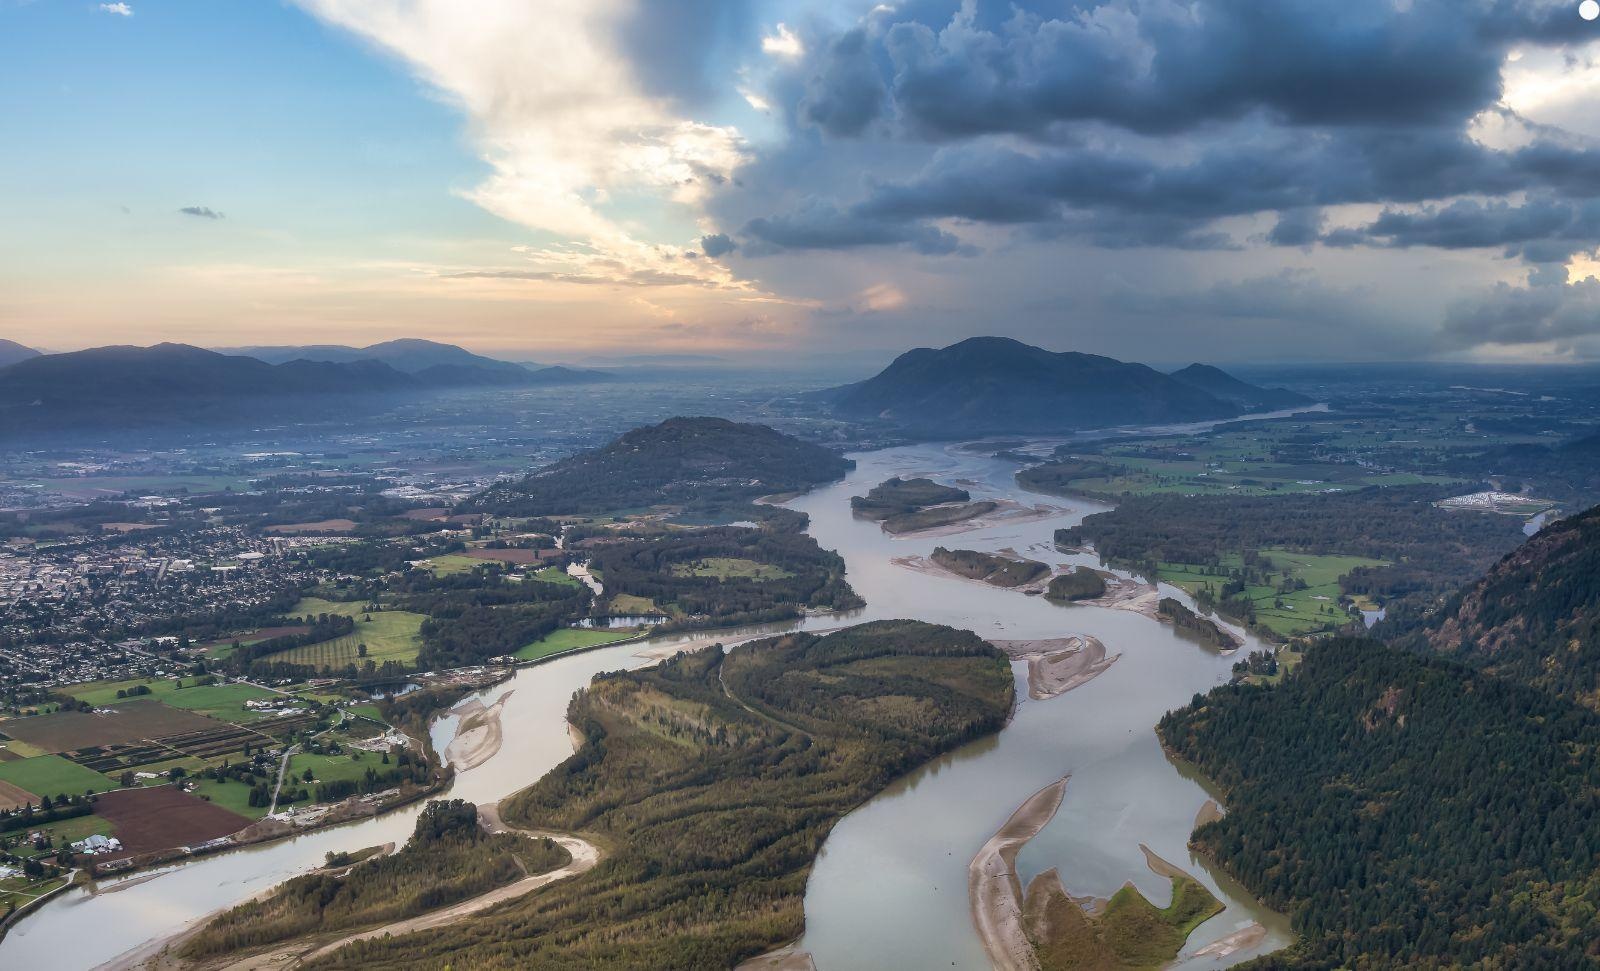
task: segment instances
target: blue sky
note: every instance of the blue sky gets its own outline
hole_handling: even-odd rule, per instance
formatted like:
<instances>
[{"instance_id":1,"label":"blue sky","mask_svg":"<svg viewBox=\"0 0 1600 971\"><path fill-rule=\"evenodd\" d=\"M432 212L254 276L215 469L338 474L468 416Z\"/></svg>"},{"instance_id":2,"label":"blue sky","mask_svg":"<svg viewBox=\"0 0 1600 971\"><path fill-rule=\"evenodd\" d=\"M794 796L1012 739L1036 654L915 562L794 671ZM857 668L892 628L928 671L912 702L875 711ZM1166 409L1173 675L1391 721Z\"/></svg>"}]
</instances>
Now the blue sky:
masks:
<instances>
[{"instance_id":1,"label":"blue sky","mask_svg":"<svg viewBox=\"0 0 1600 971\"><path fill-rule=\"evenodd\" d=\"M1575 0L1274 0L1060 0L1028 3L559 0L298 0L294 2L0 2L0 335L50 348L172 339L214 346L426 336L544 358L647 348L745 355L893 349L989 333L1126 357L1292 360L1387 358L1564 360L1600 358L1600 66L1600 25L1580 20Z\"/></svg>"}]
</instances>

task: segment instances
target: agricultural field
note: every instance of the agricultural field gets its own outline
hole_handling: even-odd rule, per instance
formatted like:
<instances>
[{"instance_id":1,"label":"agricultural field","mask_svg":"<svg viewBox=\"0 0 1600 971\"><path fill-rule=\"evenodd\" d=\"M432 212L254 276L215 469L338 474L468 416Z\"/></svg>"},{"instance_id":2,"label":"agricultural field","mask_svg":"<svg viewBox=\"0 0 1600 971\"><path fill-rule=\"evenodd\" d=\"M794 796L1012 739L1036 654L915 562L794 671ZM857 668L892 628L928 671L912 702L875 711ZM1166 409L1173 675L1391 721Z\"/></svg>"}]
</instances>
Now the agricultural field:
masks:
<instances>
[{"instance_id":1,"label":"agricultural field","mask_svg":"<svg viewBox=\"0 0 1600 971\"><path fill-rule=\"evenodd\" d=\"M96 813L113 824L115 836L124 844L124 852L106 859L114 859L181 846L191 846L236 832L249 824L251 820L220 805L200 799L173 785L164 785L152 788L121 790L102 795L96 804Z\"/></svg>"},{"instance_id":2,"label":"agricultural field","mask_svg":"<svg viewBox=\"0 0 1600 971\"><path fill-rule=\"evenodd\" d=\"M609 603L609 609L612 614L617 615L641 616L662 615L666 612L657 606L653 599L624 593L619 593L612 596Z\"/></svg>"},{"instance_id":3,"label":"agricultural field","mask_svg":"<svg viewBox=\"0 0 1600 971\"><path fill-rule=\"evenodd\" d=\"M575 587L580 586L581 581L557 567L545 567L532 574L535 579L545 582Z\"/></svg>"},{"instance_id":4,"label":"agricultural field","mask_svg":"<svg viewBox=\"0 0 1600 971\"><path fill-rule=\"evenodd\" d=\"M791 578L794 574L777 566L745 558L727 557L710 557L692 562L675 564L670 568L673 574L679 576L711 577L719 579L743 578L758 580L774 580Z\"/></svg>"},{"instance_id":5,"label":"agricultural field","mask_svg":"<svg viewBox=\"0 0 1600 971\"><path fill-rule=\"evenodd\" d=\"M112 714L59 711L54 713L0 721L0 732L41 752L55 753L190 733L211 731L225 726L200 714L143 698L119 703ZM14 742L7 747L15 748Z\"/></svg>"},{"instance_id":6,"label":"agricultural field","mask_svg":"<svg viewBox=\"0 0 1600 971\"><path fill-rule=\"evenodd\" d=\"M208 779L196 780L196 787L193 794L217 806L249 819L259 819L265 816L270 806L249 806L249 799L252 788L250 784L234 780L220 781Z\"/></svg>"},{"instance_id":7,"label":"agricultural field","mask_svg":"<svg viewBox=\"0 0 1600 971\"><path fill-rule=\"evenodd\" d=\"M1281 636L1295 636L1339 626L1350 619L1338 602L1342 593L1338 580L1356 567L1385 565L1385 561L1360 557L1307 554L1278 549L1263 549L1259 555L1271 561L1273 578L1305 581L1305 589L1284 592L1274 585L1251 585L1244 591L1255 605L1256 621ZM1191 564L1160 563L1160 579L1183 589L1193 596L1208 586L1217 593L1227 578ZM1220 568L1225 572L1243 567L1243 558L1236 553L1222 556Z\"/></svg>"},{"instance_id":8,"label":"agricultural field","mask_svg":"<svg viewBox=\"0 0 1600 971\"><path fill-rule=\"evenodd\" d=\"M460 553L449 553L423 561L422 565L437 575L451 575L469 572L486 564L486 560L470 557Z\"/></svg>"},{"instance_id":9,"label":"agricultural field","mask_svg":"<svg viewBox=\"0 0 1600 971\"><path fill-rule=\"evenodd\" d=\"M598 646L628 639L637 635L638 628L604 629L564 628L554 632L541 640L528 645L516 652L514 656L520 660L533 660L572 650Z\"/></svg>"},{"instance_id":10,"label":"agricultural field","mask_svg":"<svg viewBox=\"0 0 1600 971\"><path fill-rule=\"evenodd\" d=\"M420 629L426 618L423 614L394 610L367 611L365 602L339 602L307 597L290 612L296 615L339 614L355 618L356 630L352 634L321 643L294 648L270 656L270 660L335 668L370 660L379 665L388 660L413 665L422 645ZM366 658L358 657L361 643L367 646Z\"/></svg>"},{"instance_id":11,"label":"agricultural field","mask_svg":"<svg viewBox=\"0 0 1600 971\"><path fill-rule=\"evenodd\" d=\"M106 776L57 755L43 755L22 760L0 763L0 782L5 782L38 796L77 795L92 791L99 792L114 788L118 785Z\"/></svg>"},{"instance_id":12,"label":"agricultural field","mask_svg":"<svg viewBox=\"0 0 1600 971\"><path fill-rule=\"evenodd\" d=\"M271 714L252 710L243 706L246 701L258 701L277 697L276 693L253 685L233 683L177 689L161 696L161 702L172 707L195 712L233 723L248 723Z\"/></svg>"},{"instance_id":13,"label":"agricultural field","mask_svg":"<svg viewBox=\"0 0 1600 971\"><path fill-rule=\"evenodd\" d=\"M346 780L359 782L363 779L368 768L376 770L382 765L380 754L363 752L339 755L321 755L309 753L297 754L291 757L288 773L285 777L285 787L291 783L304 784L303 775L308 768L312 771L315 781L319 783Z\"/></svg>"}]
</instances>

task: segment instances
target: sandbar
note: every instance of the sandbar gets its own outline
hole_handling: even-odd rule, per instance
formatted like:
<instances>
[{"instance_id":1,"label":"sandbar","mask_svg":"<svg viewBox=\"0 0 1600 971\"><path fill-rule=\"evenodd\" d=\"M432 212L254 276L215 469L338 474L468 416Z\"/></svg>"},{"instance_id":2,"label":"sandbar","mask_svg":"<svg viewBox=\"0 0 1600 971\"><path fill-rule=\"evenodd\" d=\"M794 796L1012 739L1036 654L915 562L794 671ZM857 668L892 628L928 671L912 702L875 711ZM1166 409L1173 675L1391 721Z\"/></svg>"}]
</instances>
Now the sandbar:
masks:
<instances>
[{"instance_id":1,"label":"sandbar","mask_svg":"<svg viewBox=\"0 0 1600 971\"><path fill-rule=\"evenodd\" d=\"M969 865L969 903L972 919L991 965L999 971L1038 971L1039 963L1023 922L1023 893L1015 869L1015 861L1020 850L1050 822L1061 804L1069 777L1064 777L1032 794L981 848Z\"/></svg>"}]
</instances>

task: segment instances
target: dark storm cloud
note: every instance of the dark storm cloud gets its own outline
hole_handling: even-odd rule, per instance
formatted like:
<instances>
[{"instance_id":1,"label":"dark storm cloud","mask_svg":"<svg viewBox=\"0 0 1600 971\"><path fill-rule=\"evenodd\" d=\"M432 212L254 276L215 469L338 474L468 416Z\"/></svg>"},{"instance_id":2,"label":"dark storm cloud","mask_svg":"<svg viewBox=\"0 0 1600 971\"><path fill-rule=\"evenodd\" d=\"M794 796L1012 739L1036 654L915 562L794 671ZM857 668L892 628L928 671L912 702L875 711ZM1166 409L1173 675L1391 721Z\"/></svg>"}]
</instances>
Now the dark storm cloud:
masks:
<instances>
[{"instance_id":1,"label":"dark storm cloud","mask_svg":"<svg viewBox=\"0 0 1600 971\"><path fill-rule=\"evenodd\" d=\"M179 213L195 217L213 220L219 220L224 218L223 214L208 207L204 206L188 206L178 209Z\"/></svg>"},{"instance_id":2,"label":"dark storm cloud","mask_svg":"<svg viewBox=\"0 0 1600 971\"><path fill-rule=\"evenodd\" d=\"M1291 125L1401 125L1457 123L1499 100L1503 54L1513 42L1572 42L1571 5L1556 1L1420 0L1401 5L1389 0L1274 0L1201 0L1193 4L1078 3L976 4L953 12L944 4L879 26L894 106L909 132L940 141L1001 132L1040 136L1061 122L1097 121L1140 132L1171 133L1262 112ZM881 82L859 76L857 60L844 65L823 57L814 68L831 91Z\"/></svg>"},{"instance_id":3,"label":"dark storm cloud","mask_svg":"<svg viewBox=\"0 0 1600 971\"><path fill-rule=\"evenodd\" d=\"M1283 246L1309 246L1319 241L1322 235L1322 227L1325 221L1325 214L1319 208L1297 208L1281 211L1277 222L1267 237L1271 244Z\"/></svg>"},{"instance_id":4,"label":"dark storm cloud","mask_svg":"<svg viewBox=\"0 0 1600 971\"><path fill-rule=\"evenodd\" d=\"M1459 345L1470 346L1486 343L1517 345L1567 341L1600 335L1600 280L1591 278L1574 284L1547 283L1515 288L1502 283L1486 293L1454 304L1446 315L1445 329L1446 338Z\"/></svg>"},{"instance_id":5,"label":"dark storm cloud","mask_svg":"<svg viewBox=\"0 0 1600 971\"><path fill-rule=\"evenodd\" d=\"M1268 126L1237 128L1229 138L1190 146L1188 159L1174 165L1144 153L1096 147L1022 150L986 139L942 149L923 170L907 180L874 185L865 199L836 211L841 218L878 224L950 218L988 224L1054 224L1052 236L1136 219L1164 230L1146 235L1148 245L1165 245L1162 236L1191 247L1196 239L1216 239L1208 225L1221 218L1265 212L1309 212L1325 206L1358 203L1410 204L1468 194L1499 196L1528 190L1556 194L1580 186L1584 161L1600 169L1600 153L1590 149L1550 149L1534 146L1507 153L1491 150L1452 130L1293 130ZM1278 245L1307 245L1305 215L1280 216L1281 229L1268 235ZM1391 244L1379 232L1340 237L1337 242ZM1529 213L1525 222L1537 225L1541 214ZM1109 234L1112 240L1126 240L1126 234Z\"/></svg>"},{"instance_id":6,"label":"dark storm cloud","mask_svg":"<svg viewBox=\"0 0 1600 971\"><path fill-rule=\"evenodd\" d=\"M887 94L877 66L872 59L866 32L858 29L843 33L828 43L822 56L820 69L807 83L801 106L802 116L832 136L859 136L882 113Z\"/></svg>"},{"instance_id":7,"label":"dark storm cloud","mask_svg":"<svg viewBox=\"0 0 1600 971\"><path fill-rule=\"evenodd\" d=\"M702 236L700 242L703 251L706 256L714 258L722 256L732 252L738 247L726 234L719 233Z\"/></svg>"},{"instance_id":8,"label":"dark storm cloud","mask_svg":"<svg viewBox=\"0 0 1600 971\"><path fill-rule=\"evenodd\" d=\"M1415 212L1387 210L1362 231L1368 240L1400 247L1423 246L1450 249L1477 248L1503 248L1508 255L1521 255L1533 262L1564 261L1573 253L1600 245L1600 200L1575 203L1540 197L1515 205L1502 201L1459 200L1442 207L1426 207Z\"/></svg>"},{"instance_id":9,"label":"dark storm cloud","mask_svg":"<svg viewBox=\"0 0 1600 971\"><path fill-rule=\"evenodd\" d=\"M746 247L746 255L766 255L779 250L840 249L884 245L905 245L922 254L941 255L959 252L963 248L956 237L935 227L885 219L877 219L858 213L842 212L826 204L812 202L785 216L755 219L746 224L741 233L757 242Z\"/></svg>"}]
</instances>

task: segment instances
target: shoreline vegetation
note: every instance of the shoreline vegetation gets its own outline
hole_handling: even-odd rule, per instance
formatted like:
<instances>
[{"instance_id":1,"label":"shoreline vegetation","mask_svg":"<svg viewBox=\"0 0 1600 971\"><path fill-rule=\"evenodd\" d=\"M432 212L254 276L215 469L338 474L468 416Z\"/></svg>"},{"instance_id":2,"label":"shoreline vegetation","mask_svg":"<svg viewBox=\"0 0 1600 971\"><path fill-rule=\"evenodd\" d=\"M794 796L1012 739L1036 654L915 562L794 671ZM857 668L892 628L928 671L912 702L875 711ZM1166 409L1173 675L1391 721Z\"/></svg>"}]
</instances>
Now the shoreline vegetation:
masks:
<instances>
[{"instance_id":1,"label":"shoreline vegetation","mask_svg":"<svg viewBox=\"0 0 1600 971\"><path fill-rule=\"evenodd\" d=\"M493 804L477 807L458 799L431 803L418 820L415 833L401 853L330 857L329 865L269 889L246 902L212 915L189 929L113 963L113 971L179 971L241 971L299 964L325 957L350 944L378 935L401 935L440 927L590 869L601 859L598 847L572 835L514 830L503 825Z\"/></svg>"},{"instance_id":2,"label":"shoreline vegetation","mask_svg":"<svg viewBox=\"0 0 1600 971\"><path fill-rule=\"evenodd\" d=\"M814 856L836 820L927 759L1002 728L1014 704L1014 680L1005 656L969 632L911 621L864 623L826 636L798 632L723 651L686 652L647 668L599 675L574 700L569 718L584 736L577 753L501 807L511 825L575 833L607 848L607 859L580 877L506 904L471 921L401 938L380 937L356 942L309 962L316 969L431 962L442 957L477 968L731 966L798 940L804 925L803 894Z\"/></svg>"}]
</instances>

